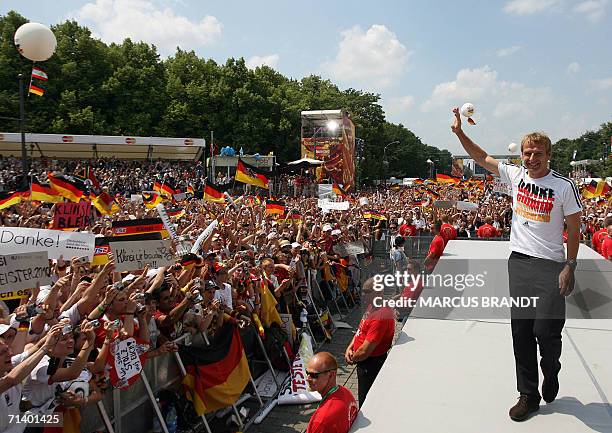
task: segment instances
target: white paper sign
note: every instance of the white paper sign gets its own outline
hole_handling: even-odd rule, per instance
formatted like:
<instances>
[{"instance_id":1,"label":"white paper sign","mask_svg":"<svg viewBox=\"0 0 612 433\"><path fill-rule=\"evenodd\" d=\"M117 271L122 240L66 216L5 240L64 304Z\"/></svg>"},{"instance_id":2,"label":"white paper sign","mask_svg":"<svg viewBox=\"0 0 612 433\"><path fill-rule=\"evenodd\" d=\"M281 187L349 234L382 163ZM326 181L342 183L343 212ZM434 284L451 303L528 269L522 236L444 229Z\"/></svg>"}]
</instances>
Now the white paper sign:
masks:
<instances>
[{"instance_id":1,"label":"white paper sign","mask_svg":"<svg viewBox=\"0 0 612 433\"><path fill-rule=\"evenodd\" d=\"M174 255L171 248L171 240L148 240L146 241L114 241L109 243L112 252L113 252L116 264L116 272L128 271L142 269L148 264L150 268L156 268L173 265L175 262Z\"/></svg>"},{"instance_id":2,"label":"white paper sign","mask_svg":"<svg viewBox=\"0 0 612 433\"><path fill-rule=\"evenodd\" d=\"M140 194L131 194L130 199L130 201L136 203L136 204L141 203L143 203L143 196Z\"/></svg>"},{"instance_id":3,"label":"white paper sign","mask_svg":"<svg viewBox=\"0 0 612 433\"><path fill-rule=\"evenodd\" d=\"M35 252L0 256L0 292L3 292L20 289L35 288L36 284L45 285L51 284L50 269L48 258L48 253L44 251Z\"/></svg>"},{"instance_id":4,"label":"white paper sign","mask_svg":"<svg viewBox=\"0 0 612 433\"><path fill-rule=\"evenodd\" d=\"M29 252L35 252L46 251L50 259L59 259L62 255L64 259L69 260L73 257L89 256L90 262L93 258L95 245L95 235L91 233L74 232L55 230L29 228L9 227L0 227L0 254L15 254Z\"/></svg>"},{"instance_id":5,"label":"white paper sign","mask_svg":"<svg viewBox=\"0 0 612 433\"><path fill-rule=\"evenodd\" d=\"M369 205L370 202L369 202L368 198L364 197L363 197L359 199L359 202L360 206L364 206Z\"/></svg>"},{"instance_id":6,"label":"white paper sign","mask_svg":"<svg viewBox=\"0 0 612 433\"><path fill-rule=\"evenodd\" d=\"M117 372L119 385L126 384L133 377L139 374L143 370L138 351L138 345L133 337L123 340L116 340L114 344L114 357L116 372Z\"/></svg>"},{"instance_id":7,"label":"white paper sign","mask_svg":"<svg viewBox=\"0 0 612 433\"><path fill-rule=\"evenodd\" d=\"M318 184L318 197L326 197L331 196L332 192L332 188L333 184Z\"/></svg>"},{"instance_id":8,"label":"white paper sign","mask_svg":"<svg viewBox=\"0 0 612 433\"><path fill-rule=\"evenodd\" d=\"M334 202L326 200L319 200L318 208L319 207L321 207L323 211L328 210L338 210L342 211L344 210L348 210L349 208L350 203L348 201L338 202Z\"/></svg>"},{"instance_id":9,"label":"white paper sign","mask_svg":"<svg viewBox=\"0 0 612 433\"><path fill-rule=\"evenodd\" d=\"M510 186L507 184L502 182L498 179L493 180L493 192L495 192L507 195L512 195Z\"/></svg>"}]
</instances>

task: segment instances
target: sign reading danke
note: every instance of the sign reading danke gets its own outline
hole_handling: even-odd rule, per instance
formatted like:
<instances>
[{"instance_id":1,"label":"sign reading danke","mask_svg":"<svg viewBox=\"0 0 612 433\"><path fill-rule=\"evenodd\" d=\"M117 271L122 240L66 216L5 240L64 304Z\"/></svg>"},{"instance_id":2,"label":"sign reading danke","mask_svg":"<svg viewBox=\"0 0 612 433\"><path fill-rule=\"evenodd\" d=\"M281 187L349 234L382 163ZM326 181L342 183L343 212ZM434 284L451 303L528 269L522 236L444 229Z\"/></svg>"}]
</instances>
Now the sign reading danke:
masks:
<instances>
[{"instance_id":1,"label":"sign reading danke","mask_svg":"<svg viewBox=\"0 0 612 433\"><path fill-rule=\"evenodd\" d=\"M33 288L38 284L43 285L51 284L50 269L47 252L44 251L26 253L0 256L0 292L4 293L10 291Z\"/></svg>"},{"instance_id":2,"label":"sign reading danke","mask_svg":"<svg viewBox=\"0 0 612 433\"><path fill-rule=\"evenodd\" d=\"M57 230L11 227L0 227L0 254L4 255L21 253L47 251L49 259L59 259L61 255L66 260L76 257L88 256L90 260L93 258L95 245L95 235L91 233L70 232Z\"/></svg>"},{"instance_id":3,"label":"sign reading danke","mask_svg":"<svg viewBox=\"0 0 612 433\"><path fill-rule=\"evenodd\" d=\"M150 240L148 241L113 241L109 243L115 259L116 265L116 272L136 270L144 268L147 264L152 268L157 268L174 264L174 254L171 248L171 240Z\"/></svg>"}]
</instances>

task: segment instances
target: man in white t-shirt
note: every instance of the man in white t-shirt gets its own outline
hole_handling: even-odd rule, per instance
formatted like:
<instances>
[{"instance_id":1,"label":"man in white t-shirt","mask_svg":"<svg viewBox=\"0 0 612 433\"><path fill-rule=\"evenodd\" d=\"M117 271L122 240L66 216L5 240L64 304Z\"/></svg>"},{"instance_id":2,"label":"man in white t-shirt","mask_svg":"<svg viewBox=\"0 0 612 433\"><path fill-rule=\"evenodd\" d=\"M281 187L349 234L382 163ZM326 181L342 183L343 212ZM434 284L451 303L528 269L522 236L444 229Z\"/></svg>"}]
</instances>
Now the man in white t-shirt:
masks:
<instances>
[{"instance_id":1,"label":"man in white t-shirt","mask_svg":"<svg viewBox=\"0 0 612 433\"><path fill-rule=\"evenodd\" d=\"M551 140L542 133L527 134L521 142L522 167L497 162L462 132L459 110L454 108L455 119L451 128L465 149L475 162L500 177L501 181L509 185L512 191L513 205L510 246L512 252L508 264L510 296L515 297L538 297L536 306L528 309L511 308L511 322L519 402L509 410L510 419L521 422L538 410L540 401L537 350L539 345L543 377L542 396L547 403L554 401L559 389L558 375L561 365L559 361L562 347L561 334L565 321L565 297L571 293L574 287L574 274L579 245L579 232L582 207L577 188L573 182L548 168L548 162L551 157ZM563 242L564 222L568 233L566 260Z\"/></svg>"}]
</instances>

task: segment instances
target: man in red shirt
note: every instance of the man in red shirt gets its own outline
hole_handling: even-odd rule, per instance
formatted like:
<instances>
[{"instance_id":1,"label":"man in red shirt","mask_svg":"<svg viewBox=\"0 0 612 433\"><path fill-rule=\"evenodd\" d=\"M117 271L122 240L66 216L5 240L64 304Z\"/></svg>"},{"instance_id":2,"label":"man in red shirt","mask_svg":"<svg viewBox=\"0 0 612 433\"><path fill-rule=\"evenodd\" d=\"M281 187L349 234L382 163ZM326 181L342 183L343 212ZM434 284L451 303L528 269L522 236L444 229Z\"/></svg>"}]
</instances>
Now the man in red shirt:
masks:
<instances>
[{"instance_id":1,"label":"man in red shirt","mask_svg":"<svg viewBox=\"0 0 612 433\"><path fill-rule=\"evenodd\" d=\"M408 217L402 225L400 225L399 230L399 235L405 238L408 237L416 236L417 232L416 226L413 223L412 218Z\"/></svg>"},{"instance_id":2,"label":"man in red shirt","mask_svg":"<svg viewBox=\"0 0 612 433\"><path fill-rule=\"evenodd\" d=\"M457 239L457 231L451 223L451 222L446 214L441 217L442 223L440 231L440 235L443 236L445 247L449 240L453 240Z\"/></svg>"},{"instance_id":3,"label":"man in red shirt","mask_svg":"<svg viewBox=\"0 0 612 433\"><path fill-rule=\"evenodd\" d=\"M602 247L603 241L608 234L606 227L612 222L612 217L607 217L604 221L602 228L594 232L592 238L592 246L595 251L602 254Z\"/></svg>"},{"instance_id":4,"label":"man in red shirt","mask_svg":"<svg viewBox=\"0 0 612 433\"><path fill-rule=\"evenodd\" d=\"M607 236L603 239L601 247L601 253L606 260L612 260L612 216L605 219L607 224L606 226L607 232Z\"/></svg>"},{"instance_id":5,"label":"man in red shirt","mask_svg":"<svg viewBox=\"0 0 612 433\"><path fill-rule=\"evenodd\" d=\"M480 238L490 238L497 237L498 235L497 229L492 225L492 218L488 216L488 217L485 218L485 224L480 227L477 231L477 236Z\"/></svg>"},{"instance_id":6,"label":"man in red shirt","mask_svg":"<svg viewBox=\"0 0 612 433\"><path fill-rule=\"evenodd\" d=\"M359 325L358 330L345 352L345 359L348 364L357 364L359 405L362 406L369 390L374 382L387 357L387 353L392 345L395 328L395 313L391 308L381 305L382 293L374 290L374 279L370 278L364 283L362 291L362 304L367 307L366 311Z\"/></svg>"},{"instance_id":7,"label":"man in red shirt","mask_svg":"<svg viewBox=\"0 0 612 433\"><path fill-rule=\"evenodd\" d=\"M317 409L312 416L308 425L306 433L347 433L355 419L359 410L355 399L350 390L336 383L336 377L338 365L334 356L328 352L320 352L313 356L307 366L306 374L310 390L319 392L323 398Z\"/></svg>"},{"instance_id":8,"label":"man in red shirt","mask_svg":"<svg viewBox=\"0 0 612 433\"><path fill-rule=\"evenodd\" d=\"M431 242L428 254L425 259L424 264L425 270L429 273L431 273L435 267L440 257L442 256L445 246L444 238L441 236L440 232L442 224L439 220L434 223L432 228L435 236Z\"/></svg>"}]
</instances>

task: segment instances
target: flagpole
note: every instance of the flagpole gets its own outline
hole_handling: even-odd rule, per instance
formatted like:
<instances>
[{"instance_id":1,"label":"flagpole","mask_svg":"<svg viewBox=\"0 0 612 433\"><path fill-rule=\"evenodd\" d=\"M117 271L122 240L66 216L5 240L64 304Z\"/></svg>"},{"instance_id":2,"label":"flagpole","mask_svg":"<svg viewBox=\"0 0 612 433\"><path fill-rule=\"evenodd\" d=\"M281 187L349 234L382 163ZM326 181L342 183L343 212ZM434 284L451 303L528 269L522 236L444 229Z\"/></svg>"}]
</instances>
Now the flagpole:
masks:
<instances>
[{"instance_id":1,"label":"flagpole","mask_svg":"<svg viewBox=\"0 0 612 433\"><path fill-rule=\"evenodd\" d=\"M23 74L18 74L19 84L19 105L20 109L19 126L21 138L22 169L22 181L24 185L27 181L28 167L27 152L25 140L25 112L24 89L24 78Z\"/></svg>"}]
</instances>

